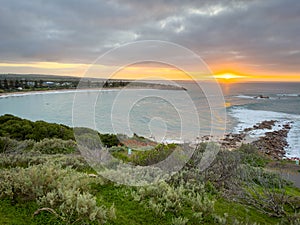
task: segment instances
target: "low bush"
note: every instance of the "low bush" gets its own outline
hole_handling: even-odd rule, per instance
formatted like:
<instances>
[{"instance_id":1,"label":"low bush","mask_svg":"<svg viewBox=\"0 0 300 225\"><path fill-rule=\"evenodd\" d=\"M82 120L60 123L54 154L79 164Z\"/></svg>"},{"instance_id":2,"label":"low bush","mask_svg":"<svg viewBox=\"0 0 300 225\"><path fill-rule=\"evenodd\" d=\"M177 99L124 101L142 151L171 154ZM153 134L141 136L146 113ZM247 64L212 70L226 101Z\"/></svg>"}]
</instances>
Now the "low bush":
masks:
<instances>
[{"instance_id":1,"label":"low bush","mask_svg":"<svg viewBox=\"0 0 300 225\"><path fill-rule=\"evenodd\" d=\"M185 175L180 178L186 181L193 181L197 183L198 181L206 183L208 188L213 192L217 190L227 196L229 192L234 192L239 189L240 181L239 183L240 163L240 156L239 152L235 151L229 151L220 149L213 143L202 143L198 145L190 159L187 163L183 169L181 174ZM201 169L201 164L204 152L211 150L219 150L216 155L214 159L206 169ZM172 183L173 182L177 182L178 180L173 179Z\"/></svg>"},{"instance_id":2,"label":"low bush","mask_svg":"<svg viewBox=\"0 0 300 225\"><path fill-rule=\"evenodd\" d=\"M0 153L6 153L13 152L18 144L18 141L11 139L7 137L0 137Z\"/></svg>"},{"instance_id":3,"label":"low bush","mask_svg":"<svg viewBox=\"0 0 300 225\"><path fill-rule=\"evenodd\" d=\"M293 198L287 191L287 187L291 186L291 183L283 179L280 175L265 171L260 168L256 168L245 166L242 171L241 181L242 179L244 183L242 187L242 194L238 197L242 202L250 205L254 207L259 211L269 216L281 218L282 217L289 217L294 214L298 214L299 216L300 210L299 206L300 204L300 198Z\"/></svg>"},{"instance_id":4,"label":"low bush","mask_svg":"<svg viewBox=\"0 0 300 225\"><path fill-rule=\"evenodd\" d=\"M34 146L35 142L34 140L29 140L19 141L6 137L0 137L0 153L19 153L23 152L28 151Z\"/></svg>"},{"instance_id":5,"label":"low bush","mask_svg":"<svg viewBox=\"0 0 300 225\"><path fill-rule=\"evenodd\" d=\"M103 206L98 206L96 200L94 196L87 192L82 192L77 189L73 189L59 188L48 193L44 196L39 199L39 205L43 207L43 208L37 211L36 214L41 210L45 210L53 214L60 219L68 224L72 224L76 223L81 224L86 224L95 221L103 225L107 220L115 219L115 211L113 206L107 209ZM51 210L52 209L57 209L57 211Z\"/></svg>"},{"instance_id":6,"label":"low bush","mask_svg":"<svg viewBox=\"0 0 300 225\"><path fill-rule=\"evenodd\" d=\"M113 219L115 215L114 211L114 207L107 209L103 206L98 206L95 197L89 193L91 180L93 183L97 182L102 185L103 180L99 178L91 178L85 174L77 172L68 167L64 169L59 165L51 163L46 163L44 164L31 166L27 168L16 168L0 170L0 198L10 198L12 203L19 202L36 200L42 208L38 209L35 214L39 214L39 212L44 211L50 212L53 214L66 224L75 223L83 224L87 221L95 221L102 224L108 219Z\"/></svg>"},{"instance_id":7,"label":"low bush","mask_svg":"<svg viewBox=\"0 0 300 225\"><path fill-rule=\"evenodd\" d=\"M46 163L49 159L50 158L45 155L35 154L25 153L27 154L0 154L0 168L11 168L18 167L27 168L28 166L41 164Z\"/></svg>"},{"instance_id":8,"label":"low bush","mask_svg":"<svg viewBox=\"0 0 300 225\"><path fill-rule=\"evenodd\" d=\"M153 149L152 150L138 151L133 154L130 160L133 164L143 166L147 166L155 164L160 162L168 157L175 149L177 145L173 144L169 144L165 145L163 144L159 144Z\"/></svg>"},{"instance_id":9,"label":"low bush","mask_svg":"<svg viewBox=\"0 0 300 225\"><path fill-rule=\"evenodd\" d=\"M35 144L34 145L32 149L32 151L37 152L44 154L66 154L75 152L77 148L76 142L72 140L64 140L55 138L51 139L46 138Z\"/></svg>"},{"instance_id":10,"label":"low bush","mask_svg":"<svg viewBox=\"0 0 300 225\"><path fill-rule=\"evenodd\" d=\"M240 153L241 157L241 162L245 164L247 164L254 167L265 167L269 160L268 158L258 151L256 147L250 144L242 144L238 151Z\"/></svg>"},{"instance_id":11,"label":"low bush","mask_svg":"<svg viewBox=\"0 0 300 225\"><path fill-rule=\"evenodd\" d=\"M94 172L94 171L82 156L78 154L60 154L50 155L31 152L27 152L29 153L17 154L0 154L0 168L10 168L19 167L26 168L30 166L42 164L50 162L60 165L63 168L69 167L77 171L82 172Z\"/></svg>"},{"instance_id":12,"label":"low bush","mask_svg":"<svg viewBox=\"0 0 300 225\"><path fill-rule=\"evenodd\" d=\"M141 187L136 191L132 193L134 199L142 204L146 207L151 209L159 216L163 216L167 214L170 214L174 216L173 223L180 224L185 224L187 220L179 217L187 212L191 210L191 217L190 215L189 220L193 225L195 222L199 223L205 221L207 222L216 220L219 221L214 214L214 200L212 196L205 191L204 184L196 186L188 183L182 182L179 186L175 187L169 184L164 181L162 181L154 185Z\"/></svg>"},{"instance_id":13,"label":"low bush","mask_svg":"<svg viewBox=\"0 0 300 225\"><path fill-rule=\"evenodd\" d=\"M113 146L117 146L121 145L121 143L118 138L117 135L113 134L99 134L102 145L107 147L109 148Z\"/></svg>"}]
</instances>

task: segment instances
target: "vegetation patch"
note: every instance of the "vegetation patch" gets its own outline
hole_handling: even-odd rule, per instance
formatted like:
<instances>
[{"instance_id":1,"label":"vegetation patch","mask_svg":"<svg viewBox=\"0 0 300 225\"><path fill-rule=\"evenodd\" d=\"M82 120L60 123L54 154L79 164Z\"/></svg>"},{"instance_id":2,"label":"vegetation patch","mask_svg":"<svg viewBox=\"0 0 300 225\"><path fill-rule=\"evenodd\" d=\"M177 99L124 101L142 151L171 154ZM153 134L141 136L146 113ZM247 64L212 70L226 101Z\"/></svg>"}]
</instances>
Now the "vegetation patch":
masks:
<instances>
[{"instance_id":1,"label":"vegetation patch","mask_svg":"<svg viewBox=\"0 0 300 225\"><path fill-rule=\"evenodd\" d=\"M238 149L232 151L220 150L210 166L203 171L199 166L204 153L208 148L218 148L215 143L202 143L197 146L191 158L182 169L167 180L159 180L150 186L134 187L115 184L98 175L87 163L76 148L76 143L72 135L72 129L67 127L63 136L59 136L56 127L62 126L45 123L50 127L44 135L38 136L43 138L28 138L25 131L20 137L16 134L20 127L15 130L8 128L9 124L27 124L26 130L31 131L35 129L35 123L7 115L2 117L0 145L0 224L148 224L268 224L300 224L300 190L294 186L277 173L271 171L269 166L278 164L264 155L259 154L256 148L251 145L243 145ZM101 135L94 131L89 133L87 128L80 128L83 139L88 146L97 147L94 138L102 138L111 154L124 162L141 166L150 166L162 161L171 154L177 148L183 150L180 145L170 144L166 145L162 144L155 145L152 149L133 148L129 155L128 147L120 142L116 135ZM146 147L150 141L136 135L129 139L144 143ZM283 167L296 166L285 162L281 162ZM131 177L125 172L124 180ZM115 176L123 176L117 171ZM47 132L52 134L47 137Z\"/></svg>"}]
</instances>

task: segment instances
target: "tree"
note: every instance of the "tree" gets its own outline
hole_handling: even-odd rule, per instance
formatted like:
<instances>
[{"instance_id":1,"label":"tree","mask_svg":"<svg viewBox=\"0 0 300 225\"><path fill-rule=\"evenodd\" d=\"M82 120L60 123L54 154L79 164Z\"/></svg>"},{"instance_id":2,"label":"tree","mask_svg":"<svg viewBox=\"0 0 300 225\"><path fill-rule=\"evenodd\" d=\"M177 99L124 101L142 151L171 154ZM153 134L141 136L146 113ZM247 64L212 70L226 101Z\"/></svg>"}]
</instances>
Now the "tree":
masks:
<instances>
[{"instance_id":1,"label":"tree","mask_svg":"<svg viewBox=\"0 0 300 225\"><path fill-rule=\"evenodd\" d=\"M16 88L20 87L20 83L19 80L16 80L15 83L15 88Z\"/></svg>"},{"instance_id":2,"label":"tree","mask_svg":"<svg viewBox=\"0 0 300 225\"><path fill-rule=\"evenodd\" d=\"M15 87L15 83L14 80L10 80L9 83L9 88L11 89Z\"/></svg>"},{"instance_id":3,"label":"tree","mask_svg":"<svg viewBox=\"0 0 300 225\"><path fill-rule=\"evenodd\" d=\"M29 88L28 81L29 80L25 80L24 83L25 83L25 87L26 89Z\"/></svg>"},{"instance_id":4,"label":"tree","mask_svg":"<svg viewBox=\"0 0 300 225\"><path fill-rule=\"evenodd\" d=\"M4 89L9 89L8 82L6 78L4 80Z\"/></svg>"}]
</instances>

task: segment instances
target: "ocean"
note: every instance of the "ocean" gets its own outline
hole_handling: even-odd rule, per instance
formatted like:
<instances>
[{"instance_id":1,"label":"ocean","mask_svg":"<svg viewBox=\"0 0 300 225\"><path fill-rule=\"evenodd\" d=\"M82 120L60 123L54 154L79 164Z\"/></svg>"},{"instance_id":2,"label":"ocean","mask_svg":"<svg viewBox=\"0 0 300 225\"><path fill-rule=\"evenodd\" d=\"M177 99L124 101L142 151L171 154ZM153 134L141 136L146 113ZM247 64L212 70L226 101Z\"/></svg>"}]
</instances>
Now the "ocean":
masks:
<instances>
[{"instance_id":1,"label":"ocean","mask_svg":"<svg viewBox=\"0 0 300 225\"><path fill-rule=\"evenodd\" d=\"M205 90L192 82L177 82L178 85L186 87L187 91L181 90L131 89L79 90L43 92L8 95L0 95L0 115L11 114L34 121L39 120L64 124L70 126L81 126L93 128L102 133L111 133L133 135L134 133L163 142L180 142L193 141L202 136L206 135L221 136L228 132L238 132L265 120L277 120L273 130L280 129L281 125L290 122L292 127L287 138L289 144L286 148L286 157L300 157L300 83L229 83L221 84L218 90L214 87ZM252 137L258 137L271 130L263 130L251 132ZM254 98L261 95L269 98ZM200 83L202 88L206 84Z\"/></svg>"}]
</instances>

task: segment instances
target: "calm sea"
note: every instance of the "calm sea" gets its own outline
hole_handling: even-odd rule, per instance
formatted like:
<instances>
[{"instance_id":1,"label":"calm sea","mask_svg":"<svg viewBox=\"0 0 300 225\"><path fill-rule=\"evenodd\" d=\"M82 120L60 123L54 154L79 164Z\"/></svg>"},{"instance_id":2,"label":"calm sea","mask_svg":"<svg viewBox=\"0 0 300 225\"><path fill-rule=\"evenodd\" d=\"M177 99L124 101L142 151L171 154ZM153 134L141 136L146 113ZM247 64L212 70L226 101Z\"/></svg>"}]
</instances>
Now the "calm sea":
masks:
<instances>
[{"instance_id":1,"label":"calm sea","mask_svg":"<svg viewBox=\"0 0 300 225\"><path fill-rule=\"evenodd\" d=\"M300 83L243 83L223 84L218 91L213 87L203 90L193 83L182 81L179 85L186 87L188 91L174 90L145 90L139 89L115 90L101 90L59 91L19 94L0 97L0 114L11 114L34 121L39 120L65 124L71 126L83 126L92 128L104 133L124 133L130 135L134 133L160 141L191 141L203 135L221 135L225 132L237 132L264 120L269 120L273 119L278 121L274 129L279 129L280 125L289 122L293 122L288 137L289 145L286 149L287 157L300 157ZM259 95L268 96L268 99L255 99ZM259 136L264 132L253 132L252 136Z\"/></svg>"}]
</instances>

